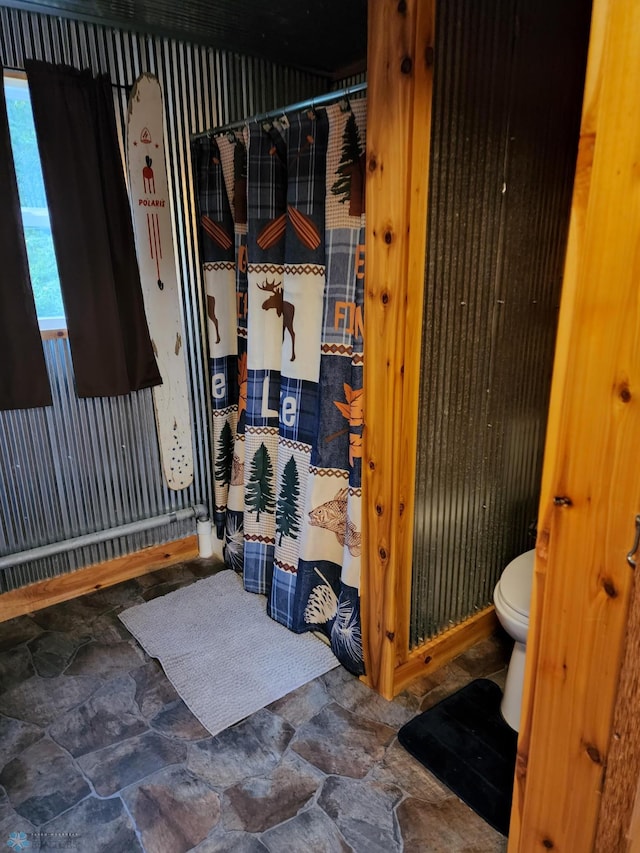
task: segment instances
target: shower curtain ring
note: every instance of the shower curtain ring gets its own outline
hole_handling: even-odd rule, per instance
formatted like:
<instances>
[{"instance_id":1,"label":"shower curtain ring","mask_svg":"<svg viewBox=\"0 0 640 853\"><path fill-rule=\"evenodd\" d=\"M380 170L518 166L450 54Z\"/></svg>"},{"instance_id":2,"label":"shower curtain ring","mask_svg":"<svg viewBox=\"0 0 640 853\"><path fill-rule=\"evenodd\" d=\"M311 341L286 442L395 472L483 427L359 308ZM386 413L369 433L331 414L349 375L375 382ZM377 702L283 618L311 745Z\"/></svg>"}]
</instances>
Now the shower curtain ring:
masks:
<instances>
[{"instance_id":1,"label":"shower curtain ring","mask_svg":"<svg viewBox=\"0 0 640 853\"><path fill-rule=\"evenodd\" d=\"M344 94L343 98L341 99L339 104L341 112L344 113L351 112L351 105L349 99L349 89L347 89Z\"/></svg>"}]
</instances>

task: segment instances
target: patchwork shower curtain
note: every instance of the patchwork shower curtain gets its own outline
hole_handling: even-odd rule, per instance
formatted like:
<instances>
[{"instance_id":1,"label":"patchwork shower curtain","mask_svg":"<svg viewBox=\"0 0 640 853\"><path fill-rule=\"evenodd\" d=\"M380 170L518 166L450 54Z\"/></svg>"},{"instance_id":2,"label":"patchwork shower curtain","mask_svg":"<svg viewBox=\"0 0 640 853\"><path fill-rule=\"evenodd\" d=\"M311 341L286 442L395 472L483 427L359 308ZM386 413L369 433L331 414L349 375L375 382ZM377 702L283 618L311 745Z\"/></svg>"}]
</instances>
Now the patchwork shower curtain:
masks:
<instances>
[{"instance_id":1,"label":"patchwork shower curtain","mask_svg":"<svg viewBox=\"0 0 640 853\"><path fill-rule=\"evenodd\" d=\"M360 615L361 504L364 251L364 198L365 102L360 99L345 109L340 105L300 114L266 126L252 124L241 132L194 142L194 162L197 175L203 269L207 303L214 437L215 515L218 535L223 537L226 564L242 574L246 590L267 595L268 614L294 631L325 631L339 660L354 673L363 673Z\"/></svg>"}]
</instances>

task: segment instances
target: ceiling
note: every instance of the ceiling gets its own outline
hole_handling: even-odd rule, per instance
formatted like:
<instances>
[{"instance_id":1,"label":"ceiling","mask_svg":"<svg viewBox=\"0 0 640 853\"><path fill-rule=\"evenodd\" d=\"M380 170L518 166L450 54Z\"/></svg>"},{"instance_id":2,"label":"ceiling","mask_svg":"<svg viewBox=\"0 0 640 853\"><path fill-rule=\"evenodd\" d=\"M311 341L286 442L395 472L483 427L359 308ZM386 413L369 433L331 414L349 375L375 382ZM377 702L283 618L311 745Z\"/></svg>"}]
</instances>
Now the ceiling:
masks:
<instances>
[{"instance_id":1,"label":"ceiling","mask_svg":"<svg viewBox=\"0 0 640 853\"><path fill-rule=\"evenodd\" d=\"M311 71L336 79L363 71L366 63L366 14L367 0L230 0L0 0L1 5L110 25L125 29L170 37L269 60L292 67Z\"/></svg>"}]
</instances>

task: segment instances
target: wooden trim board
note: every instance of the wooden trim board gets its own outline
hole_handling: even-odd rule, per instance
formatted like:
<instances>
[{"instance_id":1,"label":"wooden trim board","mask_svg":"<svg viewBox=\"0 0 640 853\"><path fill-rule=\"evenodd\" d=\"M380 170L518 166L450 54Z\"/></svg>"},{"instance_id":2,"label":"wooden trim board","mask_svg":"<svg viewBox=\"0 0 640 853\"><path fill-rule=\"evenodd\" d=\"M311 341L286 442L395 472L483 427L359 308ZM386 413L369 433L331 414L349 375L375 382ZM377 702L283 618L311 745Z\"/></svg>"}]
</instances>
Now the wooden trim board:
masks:
<instances>
[{"instance_id":1,"label":"wooden trim board","mask_svg":"<svg viewBox=\"0 0 640 853\"><path fill-rule=\"evenodd\" d=\"M594 0L579 152L566 260L543 473L523 704L508 852L551 851L592 851L611 741L612 723L633 576L625 556L633 543L635 514L640 512L640 482L636 468L640 420L640 322L638 233L640 229L640 186L638 164L640 145L640 115L637 104L640 87L640 3Z\"/></svg>"},{"instance_id":2,"label":"wooden trim board","mask_svg":"<svg viewBox=\"0 0 640 853\"><path fill-rule=\"evenodd\" d=\"M608 754L606 775L601 800L594 850L598 853L628 850L632 839L636 845L640 845L640 829L638 825L637 800L637 789L640 776L640 727L638 727L637 712L640 705L640 680L637 675L640 670L640 584L635 576L627 628L627 635Z\"/></svg>"},{"instance_id":3,"label":"wooden trim board","mask_svg":"<svg viewBox=\"0 0 640 853\"><path fill-rule=\"evenodd\" d=\"M102 589L176 563L192 559L198 556L198 536L192 536L157 546L153 546L131 554L41 581L4 593L0 597L0 623L15 617L39 610L76 597Z\"/></svg>"},{"instance_id":4,"label":"wooden trim board","mask_svg":"<svg viewBox=\"0 0 640 853\"><path fill-rule=\"evenodd\" d=\"M40 332L41 339L44 340L67 339L69 337L67 328L61 329L41 329Z\"/></svg>"},{"instance_id":5,"label":"wooden trim board","mask_svg":"<svg viewBox=\"0 0 640 853\"><path fill-rule=\"evenodd\" d=\"M478 642L491 636L499 626L494 606L489 606L461 623L429 640L409 653L407 660L395 669L393 691L395 696L406 688L410 682L419 677L427 675L441 667Z\"/></svg>"},{"instance_id":6,"label":"wooden trim board","mask_svg":"<svg viewBox=\"0 0 640 853\"><path fill-rule=\"evenodd\" d=\"M413 540L414 461L417 439L419 374L425 256L435 0L370 0L368 9L369 31L367 141L367 192L365 302L365 332L367 352L364 373L365 424L363 470L363 541L365 545L362 570L363 643L368 684L387 698L393 698L395 668L407 658L409 647L410 588Z\"/></svg>"}]
</instances>

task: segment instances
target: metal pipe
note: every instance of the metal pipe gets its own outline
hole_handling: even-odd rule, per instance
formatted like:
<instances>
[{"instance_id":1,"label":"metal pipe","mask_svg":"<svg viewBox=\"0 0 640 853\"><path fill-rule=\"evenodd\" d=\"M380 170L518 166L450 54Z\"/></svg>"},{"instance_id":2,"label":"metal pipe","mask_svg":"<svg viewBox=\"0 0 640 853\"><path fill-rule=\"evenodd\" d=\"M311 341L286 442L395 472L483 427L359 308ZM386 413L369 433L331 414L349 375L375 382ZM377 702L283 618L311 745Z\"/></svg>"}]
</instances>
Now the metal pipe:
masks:
<instances>
[{"instance_id":1,"label":"metal pipe","mask_svg":"<svg viewBox=\"0 0 640 853\"><path fill-rule=\"evenodd\" d=\"M0 557L0 570L9 569L36 560L128 535L137 533L195 517L198 522L206 522L209 518L208 508L201 503L193 506L150 518L140 520L119 526L86 534L71 539L36 547L31 549Z\"/></svg>"},{"instance_id":2,"label":"metal pipe","mask_svg":"<svg viewBox=\"0 0 640 853\"><path fill-rule=\"evenodd\" d=\"M358 94L367 90L367 83L363 82L343 89L334 91L287 106L279 108L245 119L240 120L212 129L191 135L191 140L212 136L240 128L252 122L259 123L281 117L287 113L291 113L332 103L354 94Z\"/></svg>"}]
</instances>

